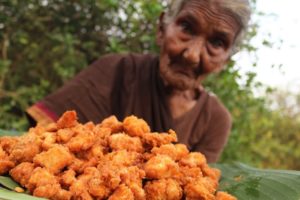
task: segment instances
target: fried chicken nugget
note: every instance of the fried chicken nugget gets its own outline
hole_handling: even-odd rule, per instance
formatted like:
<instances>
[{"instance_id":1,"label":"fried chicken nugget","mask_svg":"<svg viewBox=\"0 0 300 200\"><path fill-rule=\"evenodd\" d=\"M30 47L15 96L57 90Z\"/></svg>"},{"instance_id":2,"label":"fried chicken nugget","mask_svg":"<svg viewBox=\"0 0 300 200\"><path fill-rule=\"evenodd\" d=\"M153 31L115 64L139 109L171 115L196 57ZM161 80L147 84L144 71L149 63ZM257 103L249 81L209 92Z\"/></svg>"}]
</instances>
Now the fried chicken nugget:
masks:
<instances>
[{"instance_id":1,"label":"fried chicken nugget","mask_svg":"<svg viewBox=\"0 0 300 200\"><path fill-rule=\"evenodd\" d=\"M5 160L0 158L1 159L0 162L0 175L6 174L10 170L15 166L15 163L9 160Z\"/></svg>"},{"instance_id":2,"label":"fried chicken nugget","mask_svg":"<svg viewBox=\"0 0 300 200\"><path fill-rule=\"evenodd\" d=\"M109 140L109 145L112 150L123 150L132 151L140 153L143 153L144 151L143 145L139 137L132 137L128 135L123 133L118 133L120 134L114 134L109 137L108 142Z\"/></svg>"},{"instance_id":3,"label":"fried chicken nugget","mask_svg":"<svg viewBox=\"0 0 300 200\"><path fill-rule=\"evenodd\" d=\"M56 133L54 132L46 132L41 135L41 139L43 140L42 142L42 146L43 150L47 150L56 145Z\"/></svg>"},{"instance_id":4,"label":"fried chicken nugget","mask_svg":"<svg viewBox=\"0 0 300 200\"><path fill-rule=\"evenodd\" d=\"M59 184L45 184L47 185L42 185L35 188L33 192L33 195L39 197L49 198L53 199L54 196L58 193L59 193L60 189L61 189Z\"/></svg>"},{"instance_id":5,"label":"fried chicken nugget","mask_svg":"<svg viewBox=\"0 0 300 200\"><path fill-rule=\"evenodd\" d=\"M178 182L177 182L173 179L161 179L159 180L155 180L147 183L145 186L146 195L147 199L156 200L181 200L182 198L183 192Z\"/></svg>"},{"instance_id":6,"label":"fried chicken nugget","mask_svg":"<svg viewBox=\"0 0 300 200\"><path fill-rule=\"evenodd\" d=\"M77 119L77 113L74 111L66 111L58 120L56 124L58 129L69 128L76 126L78 124Z\"/></svg>"},{"instance_id":7,"label":"fried chicken nugget","mask_svg":"<svg viewBox=\"0 0 300 200\"><path fill-rule=\"evenodd\" d=\"M69 169L65 171L59 176L59 181L61 185L65 188L69 188L76 180L76 172L74 170L70 169Z\"/></svg>"},{"instance_id":8,"label":"fried chicken nugget","mask_svg":"<svg viewBox=\"0 0 300 200\"><path fill-rule=\"evenodd\" d=\"M88 191L92 196L97 198L98 199L103 199L107 198L110 194L112 192L110 188L106 186L105 182L99 177L92 177L87 183Z\"/></svg>"},{"instance_id":9,"label":"fried chicken nugget","mask_svg":"<svg viewBox=\"0 0 300 200\"><path fill-rule=\"evenodd\" d=\"M109 128L111 131L111 133L118 133L123 131L123 126L122 122L118 121L118 120L115 116L111 116L107 118L106 118L100 123L100 127L105 128Z\"/></svg>"},{"instance_id":10,"label":"fried chicken nugget","mask_svg":"<svg viewBox=\"0 0 300 200\"><path fill-rule=\"evenodd\" d=\"M61 143L66 143L72 138L75 133L72 129L68 128L64 129L59 129L57 132L57 141Z\"/></svg>"},{"instance_id":11,"label":"fried chicken nugget","mask_svg":"<svg viewBox=\"0 0 300 200\"><path fill-rule=\"evenodd\" d=\"M19 141L19 137L3 136L4 137L0 137L0 146L4 152L9 155L11 152L16 143Z\"/></svg>"},{"instance_id":12,"label":"fried chicken nugget","mask_svg":"<svg viewBox=\"0 0 300 200\"><path fill-rule=\"evenodd\" d=\"M180 165L183 166L196 167L200 167L206 164L207 162L205 157L202 153L198 152L192 152L190 153L186 156L182 158L179 162Z\"/></svg>"},{"instance_id":13,"label":"fried chicken nugget","mask_svg":"<svg viewBox=\"0 0 300 200\"><path fill-rule=\"evenodd\" d=\"M55 185L58 184L58 180L57 180L56 176L55 176L46 169L44 168L38 167L33 170L31 175L26 186L32 193L34 189L41 186L51 185Z\"/></svg>"},{"instance_id":14,"label":"fried chicken nugget","mask_svg":"<svg viewBox=\"0 0 300 200\"><path fill-rule=\"evenodd\" d=\"M105 165L109 166L111 165L123 167L127 167L137 165L141 165L139 164L143 163L143 158L142 154L135 152L130 152L126 150L118 150L120 151L115 151L107 154L99 161L98 170L101 166L105 166Z\"/></svg>"},{"instance_id":15,"label":"fried chicken nugget","mask_svg":"<svg viewBox=\"0 0 300 200\"><path fill-rule=\"evenodd\" d=\"M209 164L203 164L201 168L204 176L207 176L211 178L211 179L216 181L217 182L218 182L221 176L221 172L220 170L216 168L212 168L207 165Z\"/></svg>"},{"instance_id":16,"label":"fried chicken nugget","mask_svg":"<svg viewBox=\"0 0 300 200\"><path fill-rule=\"evenodd\" d=\"M193 182L187 184L184 188L184 193L186 197L186 200L215 200L214 194L215 190L212 190L212 187L207 187L209 182L207 182L207 180L203 178L202 179L200 178Z\"/></svg>"},{"instance_id":17,"label":"fried chicken nugget","mask_svg":"<svg viewBox=\"0 0 300 200\"><path fill-rule=\"evenodd\" d=\"M89 193L87 189L87 186L85 182L81 180L77 180L70 186L69 190L72 194L72 198L75 199L89 200L93 200L93 198Z\"/></svg>"},{"instance_id":18,"label":"fried chicken nugget","mask_svg":"<svg viewBox=\"0 0 300 200\"><path fill-rule=\"evenodd\" d=\"M34 157L33 162L38 165L45 167L47 169L52 173L56 174L60 172L60 170L72 163L73 157L67 148L61 145L57 145L44 152L43 152L39 154Z\"/></svg>"},{"instance_id":19,"label":"fried chicken nugget","mask_svg":"<svg viewBox=\"0 0 300 200\"><path fill-rule=\"evenodd\" d=\"M34 164L29 162L23 162L12 169L9 173L12 178L17 182L19 183L24 187L26 186L31 176L34 169Z\"/></svg>"},{"instance_id":20,"label":"fried chicken nugget","mask_svg":"<svg viewBox=\"0 0 300 200\"><path fill-rule=\"evenodd\" d=\"M33 133L27 133L27 134L20 136L19 140L13 147L9 156L9 159L17 164L23 162L32 162L33 158L38 154L41 152L42 148L41 149L42 141L38 136Z\"/></svg>"},{"instance_id":21,"label":"fried chicken nugget","mask_svg":"<svg viewBox=\"0 0 300 200\"><path fill-rule=\"evenodd\" d=\"M122 184L121 184L108 199L109 200L135 200L134 196L132 192L126 185Z\"/></svg>"},{"instance_id":22,"label":"fried chicken nugget","mask_svg":"<svg viewBox=\"0 0 300 200\"><path fill-rule=\"evenodd\" d=\"M148 160L144 166L144 168L146 175L147 178L156 179L172 178L173 177L179 176L179 168L178 164L174 161L168 156L164 155L158 155Z\"/></svg>"},{"instance_id":23,"label":"fried chicken nugget","mask_svg":"<svg viewBox=\"0 0 300 200\"><path fill-rule=\"evenodd\" d=\"M75 131L75 136L74 136L65 144L69 149L72 152L78 152L83 151L88 149L94 144L95 140L95 136L94 132L90 130L86 127L81 125L79 125L75 127L77 128L72 129Z\"/></svg>"},{"instance_id":24,"label":"fried chicken nugget","mask_svg":"<svg viewBox=\"0 0 300 200\"><path fill-rule=\"evenodd\" d=\"M237 198L231 195L226 192L218 191L216 195L216 200L237 200Z\"/></svg>"},{"instance_id":25,"label":"fried chicken nugget","mask_svg":"<svg viewBox=\"0 0 300 200\"><path fill-rule=\"evenodd\" d=\"M140 119L132 115L133 116L126 117L123 122L123 126L126 133L131 136L135 137L136 136L141 137L146 133L150 133L150 128L148 124L142 119Z\"/></svg>"},{"instance_id":26,"label":"fried chicken nugget","mask_svg":"<svg viewBox=\"0 0 300 200\"><path fill-rule=\"evenodd\" d=\"M15 166L15 163L9 160L8 156L4 150L3 150L1 146L0 147L0 175L7 173L7 172Z\"/></svg>"},{"instance_id":27,"label":"fried chicken nugget","mask_svg":"<svg viewBox=\"0 0 300 200\"><path fill-rule=\"evenodd\" d=\"M189 183L191 183L198 179L203 177L203 176L202 172L200 168L196 167L181 166L179 167L180 171L180 175L177 177L174 178L182 185L185 185Z\"/></svg>"},{"instance_id":28,"label":"fried chicken nugget","mask_svg":"<svg viewBox=\"0 0 300 200\"><path fill-rule=\"evenodd\" d=\"M189 152L186 146L187 145L181 144L166 144L159 147L154 147L151 151L152 154L156 155L160 154L163 155L167 155L173 159L175 161L177 161L181 159L189 154Z\"/></svg>"},{"instance_id":29,"label":"fried chicken nugget","mask_svg":"<svg viewBox=\"0 0 300 200\"><path fill-rule=\"evenodd\" d=\"M83 174L79 176L78 180L82 180L86 183L88 192L94 197L96 197L99 199L103 199L108 197L111 192L111 189L105 185L104 181L101 178L101 174L99 170L97 168L93 167L89 167L85 169Z\"/></svg>"},{"instance_id":30,"label":"fried chicken nugget","mask_svg":"<svg viewBox=\"0 0 300 200\"><path fill-rule=\"evenodd\" d=\"M160 147L160 146L174 142L177 142L177 136L175 132L173 130L169 130L168 133L155 133L157 132L151 133L144 133L142 137L142 139L143 143L149 145L150 149L154 147Z\"/></svg>"}]
</instances>

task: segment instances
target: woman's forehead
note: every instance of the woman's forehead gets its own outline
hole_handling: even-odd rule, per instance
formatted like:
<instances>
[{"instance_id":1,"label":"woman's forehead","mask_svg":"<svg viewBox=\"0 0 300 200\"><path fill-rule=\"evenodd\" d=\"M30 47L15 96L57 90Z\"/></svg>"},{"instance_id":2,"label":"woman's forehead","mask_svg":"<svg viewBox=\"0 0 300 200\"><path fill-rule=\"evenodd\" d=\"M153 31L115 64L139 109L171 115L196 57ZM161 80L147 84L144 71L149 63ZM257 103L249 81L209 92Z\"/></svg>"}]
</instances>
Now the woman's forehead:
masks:
<instances>
[{"instance_id":1,"label":"woman's forehead","mask_svg":"<svg viewBox=\"0 0 300 200\"><path fill-rule=\"evenodd\" d=\"M178 17L186 16L190 18L194 18L194 21L202 21L204 20L213 25L217 26L221 26L226 29L236 30L240 30L240 25L234 15L221 7L220 4L222 2L216 1L203 1L191 0L186 3L183 6L179 12L177 16Z\"/></svg>"}]
</instances>

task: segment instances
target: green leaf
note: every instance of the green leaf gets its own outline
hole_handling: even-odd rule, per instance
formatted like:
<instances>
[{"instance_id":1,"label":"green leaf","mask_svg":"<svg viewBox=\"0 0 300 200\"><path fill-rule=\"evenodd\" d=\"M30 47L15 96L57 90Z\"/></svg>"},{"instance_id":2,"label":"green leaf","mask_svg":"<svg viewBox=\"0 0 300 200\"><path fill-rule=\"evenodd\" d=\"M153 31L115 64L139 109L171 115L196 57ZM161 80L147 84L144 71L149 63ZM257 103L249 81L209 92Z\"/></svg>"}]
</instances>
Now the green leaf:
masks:
<instances>
[{"instance_id":1,"label":"green leaf","mask_svg":"<svg viewBox=\"0 0 300 200\"><path fill-rule=\"evenodd\" d=\"M0 199L3 200L42 200L45 198L40 198L29 195L23 193L19 193L5 189L0 187Z\"/></svg>"},{"instance_id":2,"label":"green leaf","mask_svg":"<svg viewBox=\"0 0 300 200\"><path fill-rule=\"evenodd\" d=\"M19 136L23 134L23 132L16 131L10 130L6 130L0 129L0 137L3 136Z\"/></svg>"},{"instance_id":3,"label":"green leaf","mask_svg":"<svg viewBox=\"0 0 300 200\"><path fill-rule=\"evenodd\" d=\"M219 164L213 165L222 171L222 177L220 183L220 190L228 192L236 197L241 200L300 200L300 171L276 170L266 170L249 167L244 164L238 163L233 164Z\"/></svg>"},{"instance_id":4,"label":"green leaf","mask_svg":"<svg viewBox=\"0 0 300 200\"><path fill-rule=\"evenodd\" d=\"M0 185L2 185L9 189L14 190L15 190L16 187L20 187L21 186L12 179L12 178L4 176L0 176Z\"/></svg>"}]
</instances>

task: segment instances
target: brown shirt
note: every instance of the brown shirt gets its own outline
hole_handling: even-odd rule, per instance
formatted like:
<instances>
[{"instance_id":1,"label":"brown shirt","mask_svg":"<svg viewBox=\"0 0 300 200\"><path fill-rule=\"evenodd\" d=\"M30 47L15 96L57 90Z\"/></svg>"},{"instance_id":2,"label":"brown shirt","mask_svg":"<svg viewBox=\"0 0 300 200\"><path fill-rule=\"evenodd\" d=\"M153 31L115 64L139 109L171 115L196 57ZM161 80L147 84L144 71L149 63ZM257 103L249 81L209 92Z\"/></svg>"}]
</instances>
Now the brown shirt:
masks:
<instances>
[{"instance_id":1,"label":"brown shirt","mask_svg":"<svg viewBox=\"0 0 300 200\"><path fill-rule=\"evenodd\" d=\"M150 126L153 131L163 132L171 128L176 131L180 142L186 144L191 151L199 151L205 154L209 162L215 162L218 158L226 142L231 126L231 120L229 112L215 96L210 94L203 90L194 108L186 113L178 119L172 119L168 106L166 104L166 98L162 81L159 75L159 58L153 55L127 54L109 55L103 57L84 70L61 88L32 107L28 109L29 115L38 120L34 113L29 111L38 108L40 114L48 116L53 119L60 115L67 110L73 109L77 111L80 123L91 121L98 123L110 115L116 115L119 120L123 120L127 116L133 114L145 120Z\"/></svg>"}]
</instances>

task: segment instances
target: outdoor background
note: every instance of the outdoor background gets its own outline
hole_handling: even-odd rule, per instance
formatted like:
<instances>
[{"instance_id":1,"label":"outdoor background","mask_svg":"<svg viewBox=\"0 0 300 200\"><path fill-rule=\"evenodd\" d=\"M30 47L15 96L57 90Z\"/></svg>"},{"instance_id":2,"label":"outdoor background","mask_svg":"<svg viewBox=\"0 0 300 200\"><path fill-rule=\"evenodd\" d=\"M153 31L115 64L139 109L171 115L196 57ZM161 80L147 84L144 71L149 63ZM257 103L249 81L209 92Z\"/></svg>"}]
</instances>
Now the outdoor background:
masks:
<instances>
[{"instance_id":1,"label":"outdoor background","mask_svg":"<svg viewBox=\"0 0 300 200\"><path fill-rule=\"evenodd\" d=\"M157 18L166 5L166 1L160 0L10 0L0 0L0 129L23 131L28 129L28 125L24 111L29 106L54 90L102 55L108 53L133 51L146 53L159 51L154 43ZM205 86L219 96L230 111L234 122L230 139L222 156L221 162L239 161L257 167L279 169L293 169L300 170L300 95L285 88L275 89L264 83L258 66L262 59L259 53L265 49L278 49L286 41L279 39L274 41L271 36L275 33L270 29L262 29L266 26L260 20L268 17L268 13L261 12L257 7L260 2L252 1L254 16L245 42L241 48L242 52L235 56L224 72L217 76L212 76L205 82ZM264 62L265 67L281 73L285 68L285 64L275 59L277 55L269 55L268 59L274 62ZM271 72L267 77L273 77Z\"/></svg>"}]
</instances>

